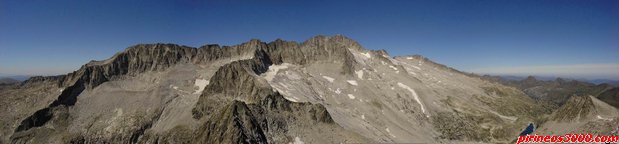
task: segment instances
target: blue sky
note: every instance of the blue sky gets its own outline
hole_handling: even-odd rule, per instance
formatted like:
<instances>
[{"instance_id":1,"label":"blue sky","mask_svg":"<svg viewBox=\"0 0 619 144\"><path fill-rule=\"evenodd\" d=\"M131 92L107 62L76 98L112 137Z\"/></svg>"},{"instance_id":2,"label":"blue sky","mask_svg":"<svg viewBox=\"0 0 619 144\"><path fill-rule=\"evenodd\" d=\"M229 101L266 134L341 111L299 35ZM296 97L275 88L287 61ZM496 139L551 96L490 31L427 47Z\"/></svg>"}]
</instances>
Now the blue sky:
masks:
<instances>
[{"instance_id":1,"label":"blue sky","mask_svg":"<svg viewBox=\"0 0 619 144\"><path fill-rule=\"evenodd\" d=\"M262 1L219 0L211 1L185 0L172 1L78 0L0 0L0 74L51 75L67 73L77 69L88 61L105 59L131 45L142 43L173 43L197 47L209 43L228 45L238 44L256 38L267 42L278 38L297 41L303 41L318 34L327 35L342 34L356 40L368 49L385 49L393 56L398 55L421 54L433 60L464 71L483 73L519 75L551 75L584 78L606 78L619 79L619 0L520 0L516 1L484 0L381 1L377 0L329 1L314 0L310 1L290 1L284 0Z\"/></svg>"}]
</instances>

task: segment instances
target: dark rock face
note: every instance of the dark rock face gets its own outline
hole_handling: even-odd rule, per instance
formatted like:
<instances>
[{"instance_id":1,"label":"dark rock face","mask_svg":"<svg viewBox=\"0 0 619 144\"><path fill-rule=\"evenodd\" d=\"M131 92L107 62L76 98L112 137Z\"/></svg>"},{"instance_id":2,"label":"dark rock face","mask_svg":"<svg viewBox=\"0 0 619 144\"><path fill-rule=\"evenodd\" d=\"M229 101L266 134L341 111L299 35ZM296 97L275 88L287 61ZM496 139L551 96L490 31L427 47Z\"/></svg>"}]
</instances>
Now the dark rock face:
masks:
<instances>
[{"instance_id":1,"label":"dark rock face","mask_svg":"<svg viewBox=\"0 0 619 144\"><path fill-rule=\"evenodd\" d=\"M306 124L324 123L331 124L335 126L335 124L326 110L322 105L306 103L293 103L285 99L278 92L272 95L267 96L257 104L247 104L244 102L233 100L231 103L220 109L218 114L212 115L202 127L198 130L198 134L195 141L210 143L283 143L279 137L286 135L289 126Z\"/></svg>"},{"instance_id":2,"label":"dark rock face","mask_svg":"<svg viewBox=\"0 0 619 144\"><path fill-rule=\"evenodd\" d=\"M214 116L205 124L204 129L199 136L198 141L209 143L266 143L267 141L266 137L264 133L260 127L258 122L250 110L245 103L238 101L234 101L227 106L218 114Z\"/></svg>"},{"instance_id":3,"label":"dark rock face","mask_svg":"<svg viewBox=\"0 0 619 144\"><path fill-rule=\"evenodd\" d=\"M319 61L339 61L344 62L343 69L345 70L341 73L350 74L354 73L354 66L355 66L353 54L348 50L348 48L357 50L362 49L360 45L352 40L340 35L337 35L333 37L317 36L308 40L308 41L298 44L291 42L286 42L281 40L277 40L269 44L265 49L274 64L279 64L283 62L287 63L303 65Z\"/></svg>"},{"instance_id":4,"label":"dark rock face","mask_svg":"<svg viewBox=\"0 0 619 144\"><path fill-rule=\"evenodd\" d=\"M261 99L262 96L272 93L272 91L265 81L260 81L255 75L266 71L271 63L263 51L259 51L253 59L236 61L225 65L220 68L211 79L214 82L207 86L199 99L197 104L193 111L194 117L199 119L204 115L208 115L216 108L220 107L220 105L233 100L234 99L241 99L248 102L255 102ZM206 104L211 103L213 104Z\"/></svg>"}]
</instances>

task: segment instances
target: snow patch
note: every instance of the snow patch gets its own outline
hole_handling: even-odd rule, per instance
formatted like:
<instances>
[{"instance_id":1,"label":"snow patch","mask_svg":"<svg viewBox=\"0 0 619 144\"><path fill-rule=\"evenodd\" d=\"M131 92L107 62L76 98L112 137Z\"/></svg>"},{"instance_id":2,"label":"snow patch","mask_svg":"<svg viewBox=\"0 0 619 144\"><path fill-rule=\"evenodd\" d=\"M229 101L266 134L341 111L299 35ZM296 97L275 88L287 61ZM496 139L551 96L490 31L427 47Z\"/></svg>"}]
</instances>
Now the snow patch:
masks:
<instances>
[{"instance_id":1,"label":"snow patch","mask_svg":"<svg viewBox=\"0 0 619 144\"><path fill-rule=\"evenodd\" d=\"M363 74L363 70L358 70L360 71L355 71L356 74L359 79L362 79L364 72Z\"/></svg>"},{"instance_id":2,"label":"snow patch","mask_svg":"<svg viewBox=\"0 0 619 144\"><path fill-rule=\"evenodd\" d=\"M295 137L294 141L291 143L289 144L304 144L303 140L302 142L301 139L299 137Z\"/></svg>"},{"instance_id":3,"label":"snow patch","mask_svg":"<svg viewBox=\"0 0 619 144\"><path fill-rule=\"evenodd\" d=\"M294 102L298 102L298 99L295 97L290 97L284 96L284 98L290 101Z\"/></svg>"},{"instance_id":4,"label":"snow patch","mask_svg":"<svg viewBox=\"0 0 619 144\"><path fill-rule=\"evenodd\" d=\"M408 57L405 59L411 60L415 58L412 57Z\"/></svg>"},{"instance_id":5,"label":"snow patch","mask_svg":"<svg viewBox=\"0 0 619 144\"><path fill-rule=\"evenodd\" d=\"M340 94L341 92L341 91L338 87L335 92L336 94Z\"/></svg>"},{"instance_id":6,"label":"snow patch","mask_svg":"<svg viewBox=\"0 0 619 144\"><path fill-rule=\"evenodd\" d=\"M357 81L353 80L348 80L347 82L352 85L357 86L358 85Z\"/></svg>"},{"instance_id":7,"label":"snow patch","mask_svg":"<svg viewBox=\"0 0 619 144\"><path fill-rule=\"evenodd\" d=\"M322 77L332 83L334 83L332 82L336 79L326 76L322 76Z\"/></svg>"},{"instance_id":8,"label":"snow patch","mask_svg":"<svg viewBox=\"0 0 619 144\"><path fill-rule=\"evenodd\" d=\"M389 65L389 67L397 71L398 70L395 66L391 65Z\"/></svg>"},{"instance_id":9,"label":"snow patch","mask_svg":"<svg viewBox=\"0 0 619 144\"><path fill-rule=\"evenodd\" d=\"M367 53L360 53L363 55L368 58L371 58L371 56L369 52L365 52Z\"/></svg>"},{"instance_id":10,"label":"snow patch","mask_svg":"<svg viewBox=\"0 0 619 144\"><path fill-rule=\"evenodd\" d=\"M291 65L287 63L283 63L279 65L273 65L269 66L269 68L267 72L265 72L264 76L267 81L272 81L275 76L276 74L277 76L278 71L284 69L289 68L287 67Z\"/></svg>"},{"instance_id":11,"label":"snow patch","mask_svg":"<svg viewBox=\"0 0 619 144\"><path fill-rule=\"evenodd\" d=\"M196 79L194 83L195 86L198 87L198 90L195 91L194 94L199 94L204 90L205 86L209 84L209 81L204 79Z\"/></svg>"},{"instance_id":12,"label":"snow patch","mask_svg":"<svg viewBox=\"0 0 619 144\"><path fill-rule=\"evenodd\" d=\"M402 88L405 89L407 89L413 96L416 101L420 106L422 111L425 114L426 113L425 110L424 106L421 101L419 97L415 91L415 90L406 85L399 82L398 81L397 85ZM428 116L430 115L426 114L426 117L430 117Z\"/></svg>"},{"instance_id":13,"label":"snow patch","mask_svg":"<svg viewBox=\"0 0 619 144\"><path fill-rule=\"evenodd\" d=\"M512 122L517 120L518 119L517 117L509 116L502 115L495 111L489 111L492 113L500 117L501 118L506 119L512 121Z\"/></svg>"},{"instance_id":14,"label":"snow patch","mask_svg":"<svg viewBox=\"0 0 619 144\"><path fill-rule=\"evenodd\" d=\"M365 120L365 117L362 113L361 118Z\"/></svg>"},{"instance_id":15,"label":"snow patch","mask_svg":"<svg viewBox=\"0 0 619 144\"><path fill-rule=\"evenodd\" d=\"M355 99L355 96L351 94L346 95L351 99Z\"/></svg>"}]
</instances>

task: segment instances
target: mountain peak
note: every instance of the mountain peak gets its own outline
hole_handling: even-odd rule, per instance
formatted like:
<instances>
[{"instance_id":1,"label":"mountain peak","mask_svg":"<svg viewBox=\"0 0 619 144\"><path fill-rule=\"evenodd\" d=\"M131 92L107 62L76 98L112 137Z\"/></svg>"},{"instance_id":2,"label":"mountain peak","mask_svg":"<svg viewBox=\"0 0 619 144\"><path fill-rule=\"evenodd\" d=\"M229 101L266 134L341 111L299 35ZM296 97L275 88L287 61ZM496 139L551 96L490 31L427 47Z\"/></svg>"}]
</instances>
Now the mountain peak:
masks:
<instances>
[{"instance_id":1,"label":"mountain peak","mask_svg":"<svg viewBox=\"0 0 619 144\"><path fill-rule=\"evenodd\" d=\"M345 36L340 34L339 34L332 36L318 35L311 38L303 42L304 45L318 45L327 43L331 44L335 44L339 47L346 48L348 48L360 51L365 51L365 49L357 42L356 41Z\"/></svg>"}]
</instances>

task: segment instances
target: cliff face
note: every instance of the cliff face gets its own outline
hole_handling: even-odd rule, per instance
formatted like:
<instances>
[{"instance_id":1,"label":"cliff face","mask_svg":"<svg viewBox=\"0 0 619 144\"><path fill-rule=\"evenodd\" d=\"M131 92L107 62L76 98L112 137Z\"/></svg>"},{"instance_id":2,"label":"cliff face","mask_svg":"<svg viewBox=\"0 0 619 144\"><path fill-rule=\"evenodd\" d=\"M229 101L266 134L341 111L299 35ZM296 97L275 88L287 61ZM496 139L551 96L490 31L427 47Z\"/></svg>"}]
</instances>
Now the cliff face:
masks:
<instances>
[{"instance_id":1,"label":"cliff face","mask_svg":"<svg viewBox=\"0 0 619 144\"><path fill-rule=\"evenodd\" d=\"M208 119L205 124L198 129L198 136L195 141L207 143L284 143L291 140L285 136L290 129L297 127L306 127L318 124L330 125L335 130L340 131L344 131L334 123L329 114L323 106L309 103L293 103L284 99L284 97L278 94L274 94L266 97L258 103L252 104L248 104L244 102L234 100L230 103L220 109L219 113L215 114Z\"/></svg>"},{"instance_id":2,"label":"cliff face","mask_svg":"<svg viewBox=\"0 0 619 144\"><path fill-rule=\"evenodd\" d=\"M237 99L253 103L261 99L265 96L273 92L265 81L254 77L258 74L266 71L271 63L267 55L259 49L254 58L245 60L236 61L222 66L214 75L211 79L213 82L208 85L200 97L196 106L193 111L194 117L199 119L204 115L208 115L215 110L230 101Z\"/></svg>"}]
</instances>

